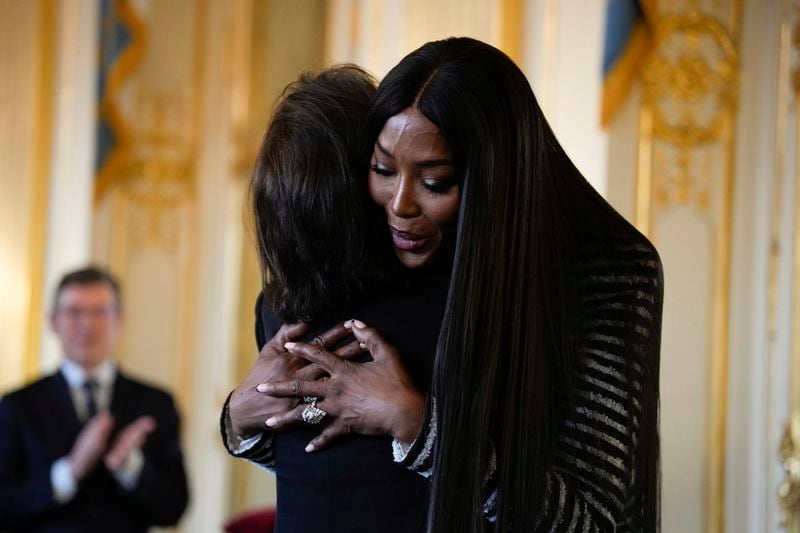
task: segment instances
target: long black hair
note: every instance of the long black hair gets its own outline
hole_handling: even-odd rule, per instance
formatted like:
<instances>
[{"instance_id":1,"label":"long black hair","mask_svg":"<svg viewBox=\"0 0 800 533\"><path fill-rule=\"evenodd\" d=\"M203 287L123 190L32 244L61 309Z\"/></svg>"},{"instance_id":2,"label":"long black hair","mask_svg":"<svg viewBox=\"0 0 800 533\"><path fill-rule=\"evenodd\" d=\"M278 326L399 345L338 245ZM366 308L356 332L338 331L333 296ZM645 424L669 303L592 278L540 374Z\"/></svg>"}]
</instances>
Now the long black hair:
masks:
<instances>
[{"instance_id":1,"label":"long black hair","mask_svg":"<svg viewBox=\"0 0 800 533\"><path fill-rule=\"evenodd\" d=\"M449 145L461 187L456 250L446 311L438 344L432 388L438 413L428 525L430 531L480 531L485 525L480 511L486 495L482 490L493 446L497 452L498 497L496 531L534 531L546 496L546 471L553 465L563 421L575 404L572 384L579 366L582 310L575 265L579 254L587 245L614 244L622 235L629 241L648 243L592 189L569 159L552 132L523 73L504 53L484 43L463 37L428 43L404 58L381 83L369 117L370 139L374 142L387 120L412 105L437 126ZM644 528L658 527L658 359L646 369L649 391L642 401L641 421L628 420L638 446L629 489L642 512L634 520Z\"/></svg>"},{"instance_id":2,"label":"long black hair","mask_svg":"<svg viewBox=\"0 0 800 533\"><path fill-rule=\"evenodd\" d=\"M355 65L340 65L316 73L306 72L286 88L274 112L262 143L251 179L249 191L266 300L281 319L291 322L319 318L321 313L344 309L351 300L392 270L393 256L380 209L370 201L364 181L371 151L366 131L366 118L377 86L374 78Z\"/></svg>"}]
</instances>

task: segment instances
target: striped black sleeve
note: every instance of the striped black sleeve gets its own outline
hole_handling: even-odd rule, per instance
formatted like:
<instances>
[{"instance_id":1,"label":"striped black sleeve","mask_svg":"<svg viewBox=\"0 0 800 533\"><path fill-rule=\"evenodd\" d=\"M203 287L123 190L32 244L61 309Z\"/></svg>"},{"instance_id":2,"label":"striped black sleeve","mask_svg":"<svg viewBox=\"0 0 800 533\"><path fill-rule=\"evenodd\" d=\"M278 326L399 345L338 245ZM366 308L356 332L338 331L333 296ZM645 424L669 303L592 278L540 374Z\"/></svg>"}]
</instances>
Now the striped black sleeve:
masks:
<instances>
[{"instance_id":1,"label":"striped black sleeve","mask_svg":"<svg viewBox=\"0 0 800 533\"><path fill-rule=\"evenodd\" d=\"M241 451L240 448L241 439L234 435L231 428L230 417L228 411L231 393L224 403L220 419L220 431L223 444L227 452L232 456L250 461L274 473L275 462L274 439L274 433L269 431L265 431L258 435L258 439L253 438L254 442Z\"/></svg>"},{"instance_id":2,"label":"striped black sleeve","mask_svg":"<svg viewBox=\"0 0 800 533\"><path fill-rule=\"evenodd\" d=\"M637 436L645 399L657 398L657 379L660 341L661 303L663 299L663 274L660 260L653 246L645 243L586 251L578 265L578 288L584 311L580 321L580 365L575 379L573 408L562 422L554 464L546 474L546 498L538 519L538 529L554 532L599 531L636 531L643 511L635 489L635 462L637 455ZM408 449L395 442L395 460L426 477L431 475L436 432L435 402L431 400L421 433ZM486 476L484 514L490 522L496 518L497 484L497 460L493 453Z\"/></svg>"}]
</instances>

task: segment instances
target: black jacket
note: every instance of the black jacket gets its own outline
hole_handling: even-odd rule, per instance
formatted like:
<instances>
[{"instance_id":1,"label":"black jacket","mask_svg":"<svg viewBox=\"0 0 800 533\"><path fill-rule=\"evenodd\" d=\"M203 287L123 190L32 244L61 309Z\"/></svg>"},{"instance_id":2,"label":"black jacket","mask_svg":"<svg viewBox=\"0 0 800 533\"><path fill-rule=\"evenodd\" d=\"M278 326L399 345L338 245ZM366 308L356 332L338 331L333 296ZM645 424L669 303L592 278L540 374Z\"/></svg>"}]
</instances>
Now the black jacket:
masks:
<instances>
[{"instance_id":1,"label":"black jacket","mask_svg":"<svg viewBox=\"0 0 800 533\"><path fill-rule=\"evenodd\" d=\"M62 505L55 502L50 479L50 470L53 462L69 453L82 427L74 408L66 381L61 373L57 372L5 396L0 403L0 531L71 532L111 531L122 532L146 531L149 526L175 524L185 510L188 500L188 490L179 441L179 417L171 396L165 392L133 380L118 372L114 382L110 410L116 422L109 443L120 430L143 414L155 417L157 428L148 437L142 449L145 461L136 487L132 492L124 491L100 461L91 474L81 482L74 499Z\"/></svg>"}]
</instances>

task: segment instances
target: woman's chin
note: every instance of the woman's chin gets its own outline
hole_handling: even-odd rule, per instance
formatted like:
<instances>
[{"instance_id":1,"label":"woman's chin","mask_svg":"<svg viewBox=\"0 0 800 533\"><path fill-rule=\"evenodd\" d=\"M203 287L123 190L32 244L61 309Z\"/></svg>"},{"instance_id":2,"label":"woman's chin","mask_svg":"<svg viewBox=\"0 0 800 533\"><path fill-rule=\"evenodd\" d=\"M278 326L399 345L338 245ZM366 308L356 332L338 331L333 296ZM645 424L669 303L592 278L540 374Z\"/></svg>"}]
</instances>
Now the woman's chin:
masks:
<instances>
[{"instance_id":1,"label":"woman's chin","mask_svg":"<svg viewBox=\"0 0 800 533\"><path fill-rule=\"evenodd\" d=\"M400 263L407 269L417 269L422 268L430 264L434 258L436 250L416 251L405 250L395 247L395 253Z\"/></svg>"}]
</instances>

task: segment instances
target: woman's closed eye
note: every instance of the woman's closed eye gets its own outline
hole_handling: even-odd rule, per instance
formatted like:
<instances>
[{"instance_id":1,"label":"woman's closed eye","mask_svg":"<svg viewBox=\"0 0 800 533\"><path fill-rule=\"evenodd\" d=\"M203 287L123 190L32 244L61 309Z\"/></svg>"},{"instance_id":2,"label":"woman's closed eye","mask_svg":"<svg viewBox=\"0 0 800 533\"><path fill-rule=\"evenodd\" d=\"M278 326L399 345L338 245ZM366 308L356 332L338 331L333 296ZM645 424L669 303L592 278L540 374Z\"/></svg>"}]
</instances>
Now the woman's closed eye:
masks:
<instances>
[{"instance_id":1,"label":"woman's closed eye","mask_svg":"<svg viewBox=\"0 0 800 533\"><path fill-rule=\"evenodd\" d=\"M449 179L424 179L422 183L426 190L434 194L444 194L450 191L456 184L455 180Z\"/></svg>"},{"instance_id":2,"label":"woman's closed eye","mask_svg":"<svg viewBox=\"0 0 800 533\"><path fill-rule=\"evenodd\" d=\"M389 168L383 167L377 164L370 164L370 170L378 175L386 177L390 177L394 175L395 171Z\"/></svg>"},{"instance_id":3,"label":"woman's closed eye","mask_svg":"<svg viewBox=\"0 0 800 533\"><path fill-rule=\"evenodd\" d=\"M421 178L420 182L427 191L435 195L446 194L457 184L452 178L448 177L449 178ZM369 166L371 171L380 176L389 178L397 175L397 171L390 167L381 165L380 163L374 163Z\"/></svg>"}]
</instances>

